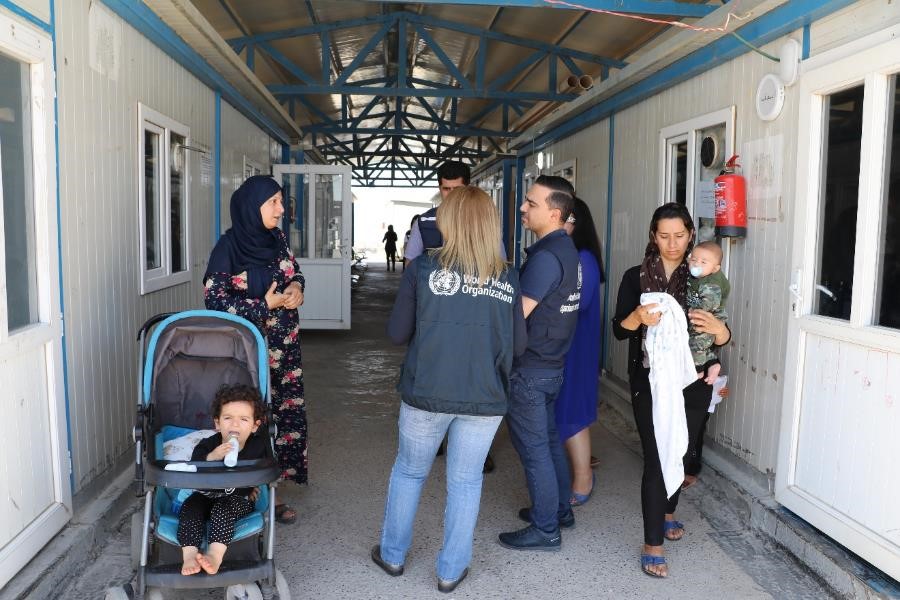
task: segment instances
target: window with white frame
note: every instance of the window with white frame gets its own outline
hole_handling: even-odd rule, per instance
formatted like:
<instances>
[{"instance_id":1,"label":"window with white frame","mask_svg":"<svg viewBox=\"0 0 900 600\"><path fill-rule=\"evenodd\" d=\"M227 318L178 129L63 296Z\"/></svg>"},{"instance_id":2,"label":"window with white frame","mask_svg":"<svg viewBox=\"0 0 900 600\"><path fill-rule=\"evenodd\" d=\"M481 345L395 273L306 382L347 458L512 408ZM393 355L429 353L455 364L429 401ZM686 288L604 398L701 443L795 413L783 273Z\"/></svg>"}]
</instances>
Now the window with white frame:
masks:
<instances>
[{"instance_id":1,"label":"window with white frame","mask_svg":"<svg viewBox=\"0 0 900 600\"><path fill-rule=\"evenodd\" d=\"M39 306L36 212L35 200L32 95L30 76L31 65L0 53L0 80L6 82L0 89L0 240L3 244L0 254L5 261L0 273L5 275L6 298L7 332L11 333L37 323L40 319ZM0 324L4 320L0 314Z\"/></svg>"},{"instance_id":2,"label":"window with white frame","mask_svg":"<svg viewBox=\"0 0 900 600\"><path fill-rule=\"evenodd\" d=\"M900 73L868 73L865 80L820 97L823 117L819 130L821 165L818 176L820 189L816 260L816 291L812 308L814 314L890 328L900 327L900 221Z\"/></svg>"},{"instance_id":3,"label":"window with white frame","mask_svg":"<svg viewBox=\"0 0 900 600\"><path fill-rule=\"evenodd\" d=\"M189 155L187 151L190 137L189 128L139 103L139 191L140 213L141 293L145 294L174 285L190 281L189 240Z\"/></svg>"},{"instance_id":4,"label":"window with white frame","mask_svg":"<svg viewBox=\"0 0 900 600\"><path fill-rule=\"evenodd\" d=\"M674 202L685 205L694 218L698 241L715 240L714 178L719 174L726 160L732 155L734 147L734 106L664 128L660 132L660 204Z\"/></svg>"}]
</instances>

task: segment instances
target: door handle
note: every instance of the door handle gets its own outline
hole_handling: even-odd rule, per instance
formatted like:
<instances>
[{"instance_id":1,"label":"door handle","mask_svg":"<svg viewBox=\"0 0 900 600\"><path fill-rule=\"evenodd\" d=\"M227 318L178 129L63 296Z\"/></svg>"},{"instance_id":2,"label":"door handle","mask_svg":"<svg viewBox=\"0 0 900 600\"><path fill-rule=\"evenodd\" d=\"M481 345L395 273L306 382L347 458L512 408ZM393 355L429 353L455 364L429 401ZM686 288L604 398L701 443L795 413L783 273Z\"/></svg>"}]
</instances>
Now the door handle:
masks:
<instances>
[{"instance_id":1,"label":"door handle","mask_svg":"<svg viewBox=\"0 0 900 600\"><path fill-rule=\"evenodd\" d=\"M792 282L789 286L788 289L792 297L791 305L791 309L793 316L799 318L801 315L803 297L801 291L800 285L801 273L801 269L795 269L793 276Z\"/></svg>"}]
</instances>

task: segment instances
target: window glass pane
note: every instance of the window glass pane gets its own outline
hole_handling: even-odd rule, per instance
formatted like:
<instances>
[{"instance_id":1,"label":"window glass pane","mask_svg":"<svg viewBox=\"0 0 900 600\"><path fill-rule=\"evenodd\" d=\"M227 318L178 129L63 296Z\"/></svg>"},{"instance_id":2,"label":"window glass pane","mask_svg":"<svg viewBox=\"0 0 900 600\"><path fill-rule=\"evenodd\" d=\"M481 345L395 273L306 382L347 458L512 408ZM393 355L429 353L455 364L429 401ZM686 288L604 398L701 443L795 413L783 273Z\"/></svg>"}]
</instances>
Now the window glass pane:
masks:
<instances>
[{"instance_id":1,"label":"window glass pane","mask_svg":"<svg viewBox=\"0 0 900 600\"><path fill-rule=\"evenodd\" d=\"M687 200L687 165L688 145L687 140L670 146L671 156L671 194L670 201L685 205Z\"/></svg>"},{"instance_id":2,"label":"window glass pane","mask_svg":"<svg viewBox=\"0 0 900 600\"><path fill-rule=\"evenodd\" d=\"M161 249L159 216L160 196L160 135L150 130L144 129L144 156L145 232L146 241L145 256L145 267L147 271L161 267Z\"/></svg>"},{"instance_id":3,"label":"window glass pane","mask_svg":"<svg viewBox=\"0 0 900 600\"><path fill-rule=\"evenodd\" d=\"M342 175L336 174L316 174L315 178L316 226L315 236L316 244L316 258L338 258L342 257L341 236L341 227L343 199L342 194Z\"/></svg>"},{"instance_id":4,"label":"window glass pane","mask_svg":"<svg viewBox=\"0 0 900 600\"><path fill-rule=\"evenodd\" d=\"M893 90L892 103L888 105L891 112L890 126L888 130L886 172L886 191L883 232L881 240L880 308L877 324L900 329L900 92L899 77L894 76L892 88Z\"/></svg>"},{"instance_id":5,"label":"window glass pane","mask_svg":"<svg viewBox=\"0 0 900 600\"><path fill-rule=\"evenodd\" d=\"M297 174L283 174L282 181L285 213L282 219L282 230L289 233L290 244L295 257L309 258L307 225L308 220L308 208L306 197L305 176Z\"/></svg>"},{"instance_id":6,"label":"window glass pane","mask_svg":"<svg viewBox=\"0 0 900 600\"><path fill-rule=\"evenodd\" d=\"M38 299L33 178L32 162L33 158L31 138L30 82L28 65L7 57L0 55L0 119L0 191L3 209L3 237L5 252L6 290L8 309L8 328L10 332L38 322Z\"/></svg>"},{"instance_id":7,"label":"window glass pane","mask_svg":"<svg viewBox=\"0 0 900 600\"><path fill-rule=\"evenodd\" d=\"M862 128L864 87L861 85L832 95L827 98L825 114L827 118L825 125L826 136L823 157L824 169L822 218L819 239L820 248L818 277L813 309L814 314L849 319L851 307L856 233Z\"/></svg>"},{"instance_id":8,"label":"window glass pane","mask_svg":"<svg viewBox=\"0 0 900 600\"><path fill-rule=\"evenodd\" d=\"M171 271L175 273L187 270L186 257L186 223L185 214L186 192L186 166L187 154L185 150L186 140L183 136L173 132L170 135L169 155L170 199L170 229Z\"/></svg>"}]
</instances>

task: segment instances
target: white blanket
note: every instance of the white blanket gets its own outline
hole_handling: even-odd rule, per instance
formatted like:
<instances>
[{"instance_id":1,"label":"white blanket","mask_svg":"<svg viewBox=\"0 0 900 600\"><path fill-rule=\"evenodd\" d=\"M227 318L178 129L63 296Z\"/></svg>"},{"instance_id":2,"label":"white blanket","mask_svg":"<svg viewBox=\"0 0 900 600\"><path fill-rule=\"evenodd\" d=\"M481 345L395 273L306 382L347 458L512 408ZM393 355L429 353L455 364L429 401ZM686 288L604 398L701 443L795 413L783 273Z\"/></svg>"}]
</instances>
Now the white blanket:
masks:
<instances>
[{"instance_id":1,"label":"white blanket","mask_svg":"<svg viewBox=\"0 0 900 600\"><path fill-rule=\"evenodd\" d=\"M650 367L649 377L653 401L652 414L656 442L667 494L669 498L680 489L684 479L683 459L688 447L688 436L683 389L698 379L688 341L687 324L684 312L674 297L666 293L643 293L640 300L641 304L658 304L663 317L656 326L648 327L645 343Z\"/></svg>"}]
</instances>

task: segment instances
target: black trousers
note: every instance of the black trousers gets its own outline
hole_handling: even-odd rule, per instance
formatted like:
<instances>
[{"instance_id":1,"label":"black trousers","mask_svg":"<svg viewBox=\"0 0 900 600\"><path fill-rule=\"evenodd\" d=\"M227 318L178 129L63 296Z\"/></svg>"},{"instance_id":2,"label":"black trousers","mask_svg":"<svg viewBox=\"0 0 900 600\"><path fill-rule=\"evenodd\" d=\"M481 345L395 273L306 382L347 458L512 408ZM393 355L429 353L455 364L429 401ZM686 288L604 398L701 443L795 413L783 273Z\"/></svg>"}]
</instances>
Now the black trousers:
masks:
<instances>
[{"instance_id":1,"label":"black trousers","mask_svg":"<svg viewBox=\"0 0 900 600\"><path fill-rule=\"evenodd\" d=\"M397 258L396 249L392 250L386 248L387 268L390 270L395 270Z\"/></svg>"},{"instance_id":2,"label":"black trousers","mask_svg":"<svg viewBox=\"0 0 900 600\"><path fill-rule=\"evenodd\" d=\"M656 546L662 545L664 540L664 526L665 514L675 512L680 494L680 489L671 498L667 498L655 437L652 416L652 397L650 392L639 391L632 393L632 405L636 424L641 441L644 459L641 487L641 499L644 530L644 544ZM712 386L708 385L701 379L684 389L685 404L689 441L685 461L686 467L697 453L698 443L701 439L712 392Z\"/></svg>"},{"instance_id":3,"label":"black trousers","mask_svg":"<svg viewBox=\"0 0 900 600\"><path fill-rule=\"evenodd\" d=\"M195 492L185 500L180 511L177 538L181 546L192 546L199 547L202 542L204 526L204 521L208 518L209 522L208 539L209 543L218 542L227 545L231 542L234 536L235 525L238 520L250 514L253 510L253 503L246 497L236 494L215 498L211 498L199 493Z\"/></svg>"}]
</instances>

